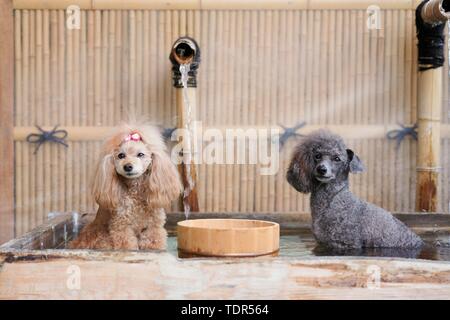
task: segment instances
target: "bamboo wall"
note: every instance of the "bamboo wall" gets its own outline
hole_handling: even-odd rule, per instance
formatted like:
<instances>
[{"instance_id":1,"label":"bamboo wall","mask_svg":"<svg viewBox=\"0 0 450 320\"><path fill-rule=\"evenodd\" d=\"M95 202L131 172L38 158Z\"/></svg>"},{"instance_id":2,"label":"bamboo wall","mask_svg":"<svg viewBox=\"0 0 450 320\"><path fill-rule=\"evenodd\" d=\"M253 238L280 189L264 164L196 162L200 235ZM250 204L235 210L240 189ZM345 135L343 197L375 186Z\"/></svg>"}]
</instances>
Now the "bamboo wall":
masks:
<instances>
[{"instance_id":1,"label":"bamboo wall","mask_svg":"<svg viewBox=\"0 0 450 320\"><path fill-rule=\"evenodd\" d=\"M153 122L172 128L176 125L175 92L171 84L171 75L168 57L172 43L180 36L189 35L197 40L202 51L202 61L199 71L198 104L197 117L206 126L266 126L282 124L290 126L304 120L309 125L335 125L340 127L349 144L363 160L367 168L366 173L352 177L352 188L361 197L395 212L414 212L416 142L406 138L397 152L394 141L389 141L382 135L369 138L361 131L355 130L354 125L379 126L414 123L416 118L417 55L413 10L382 10L382 30L367 30L365 10L82 10L80 30L66 30L64 10L37 10L15 9L15 127L60 125L64 127L113 126L131 114L148 116ZM69 141L69 148L46 144L34 155L34 146L18 138L15 144L16 160L16 233L20 234L42 222L50 211L94 211L94 205L89 196L89 179L92 175L100 141ZM280 172L274 176L260 176L255 165L200 165L198 169L200 206L202 211L258 212L263 211L309 211L307 197L299 195L285 182L284 173L295 141L291 141L282 150ZM440 211L450 212L450 136L442 140L442 167L440 198ZM445 101L442 120L450 125L450 109ZM445 81L446 101L448 96L448 77Z\"/></svg>"}]
</instances>

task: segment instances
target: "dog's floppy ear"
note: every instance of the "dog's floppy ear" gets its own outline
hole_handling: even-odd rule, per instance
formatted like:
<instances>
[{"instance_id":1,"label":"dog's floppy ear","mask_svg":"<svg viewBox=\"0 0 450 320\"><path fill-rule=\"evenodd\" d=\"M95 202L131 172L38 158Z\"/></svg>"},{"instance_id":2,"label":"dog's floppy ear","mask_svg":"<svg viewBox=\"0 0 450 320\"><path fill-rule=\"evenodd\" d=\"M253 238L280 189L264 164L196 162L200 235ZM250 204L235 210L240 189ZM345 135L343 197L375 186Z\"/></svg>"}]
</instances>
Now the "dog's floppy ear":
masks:
<instances>
[{"instance_id":1,"label":"dog's floppy ear","mask_svg":"<svg viewBox=\"0 0 450 320\"><path fill-rule=\"evenodd\" d=\"M303 151L301 145L295 152L292 158L286 177L289 184L293 186L298 192L307 193L311 192L312 182L312 172L310 164L310 159L308 159L308 153Z\"/></svg>"},{"instance_id":2,"label":"dog's floppy ear","mask_svg":"<svg viewBox=\"0 0 450 320\"><path fill-rule=\"evenodd\" d=\"M123 191L123 187L120 183L119 178L115 170L113 158L113 154L107 154L102 156L98 163L94 177L93 186L93 195L96 202L103 208L109 208L111 209L116 207L118 203L118 200L122 198Z\"/></svg>"},{"instance_id":3,"label":"dog's floppy ear","mask_svg":"<svg viewBox=\"0 0 450 320\"><path fill-rule=\"evenodd\" d=\"M347 153L349 165L349 168L350 172L354 173L363 172L365 169L363 164L359 157L355 154L354 153L351 149L346 149Z\"/></svg>"},{"instance_id":4,"label":"dog's floppy ear","mask_svg":"<svg viewBox=\"0 0 450 320\"><path fill-rule=\"evenodd\" d=\"M148 196L147 201L151 207L165 207L169 205L171 201L172 201L179 197L182 191L182 186L177 168L172 162L169 156L163 151L152 153L152 161L147 180L148 184Z\"/></svg>"}]
</instances>

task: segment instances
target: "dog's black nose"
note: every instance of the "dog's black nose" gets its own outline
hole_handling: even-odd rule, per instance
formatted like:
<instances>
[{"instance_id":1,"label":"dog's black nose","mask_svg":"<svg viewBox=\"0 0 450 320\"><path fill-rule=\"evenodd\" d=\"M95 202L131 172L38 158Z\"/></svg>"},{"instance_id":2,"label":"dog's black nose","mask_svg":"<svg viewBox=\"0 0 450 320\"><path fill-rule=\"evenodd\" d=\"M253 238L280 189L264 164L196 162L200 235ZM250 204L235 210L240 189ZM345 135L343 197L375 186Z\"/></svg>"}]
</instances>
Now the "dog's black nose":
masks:
<instances>
[{"instance_id":1,"label":"dog's black nose","mask_svg":"<svg viewBox=\"0 0 450 320\"><path fill-rule=\"evenodd\" d=\"M327 173L327 169L325 165L319 165L316 170L318 171L316 172L322 175L325 175Z\"/></svg>"},{"instance_id":2,"label":"dog's black nose","mask_svg":"<svg viewBox=\"0 0 450 320\"><path fill-rule=\"evenodd\" d=\"M131 172L133 170L133 166L130 164L125 164L123 168L125 172Z\"/></svg>"}]
</instances>

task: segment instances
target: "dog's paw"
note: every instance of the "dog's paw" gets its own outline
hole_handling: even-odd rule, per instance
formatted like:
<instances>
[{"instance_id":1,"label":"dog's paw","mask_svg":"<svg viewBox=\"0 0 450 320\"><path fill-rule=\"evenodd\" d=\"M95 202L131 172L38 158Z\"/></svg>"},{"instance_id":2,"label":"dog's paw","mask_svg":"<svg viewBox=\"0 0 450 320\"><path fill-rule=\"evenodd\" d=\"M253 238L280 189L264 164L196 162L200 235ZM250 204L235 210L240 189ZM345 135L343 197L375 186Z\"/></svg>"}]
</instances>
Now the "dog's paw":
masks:
<instances>
[{"instance_id":1,"label":"dog's paw","mask_svg":"<svg viewBox=\"0 0 450 320\"><path fill-rule=\"evenodd\" d=\"M165 250L166 248L166 241L161 239L143 239L139 241L139 249L142 250Z\"/></svg>"},{"instance_id":2,"label":"dog's paw","mask_svg":"<svg viewBox=\"0 0 450 320\"><path fill-rule=\"evenodd\" d=\"M138 242L137 239L114 239L112 242L112 249L117 250L138 250L139 248Z\"/></svg>"}]
</instances>

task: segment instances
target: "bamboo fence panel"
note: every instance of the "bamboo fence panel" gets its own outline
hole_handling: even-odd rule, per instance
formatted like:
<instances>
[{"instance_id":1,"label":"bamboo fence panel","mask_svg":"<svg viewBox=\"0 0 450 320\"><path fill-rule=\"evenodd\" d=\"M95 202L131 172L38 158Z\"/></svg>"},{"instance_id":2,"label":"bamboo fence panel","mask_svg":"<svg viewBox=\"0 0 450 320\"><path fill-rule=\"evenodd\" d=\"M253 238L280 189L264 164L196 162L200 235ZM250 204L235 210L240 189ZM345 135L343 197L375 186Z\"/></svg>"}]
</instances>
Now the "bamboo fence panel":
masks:
<instances>
[{"instance_id":1,"label":"bamboo fence panel","mask_svg":"<svg viewBox=\"0 0 450 320\"><path fill-rule=\"evenodd\" d=\"M413 9L391 9L382 11L382 30L368 30L365 10L348 9L318 10L81 10L81 29L66 29L64 9L16 9L14 13L15 25L15 127L53 126L58 124L63 127L111 127L123 120L147 117L154 123L168 128L176 125L175 91L171 83L171 65L168 58L171 45L180 36L190 35L198 41L202 55L198 78L197 119L202 121L203 127L266 127L279 125L292 126L304 120L310 126L354 126L412 124L416 121L417 93L417 55ZM96 207L90 196L89 182L100 144L98 136L87 139L69 140L67 149L59 145L42 145L37 155L33 154L35 146L25 142L23 137L15 141L16 159L16 233L21 234L44 220L50 211L93 211ZM296 138L291 138L280 152L280 169L275 176L260 176L260 165L208 165L203 163L198 166L199 202L201 211L265 212L282 211L309 211L308 196L300 195L287 184L284 176ZM365 161L366 173L351 176L352 189L360 196L392 211L414 212L416 143L409 138L405 139L397 151L395 142L382 137L361 138L355 135L347 143ZM439 211L450 212L450 141L448 137L442 140L442 167ZM443 122L450 125L450 112L448 102L448 77L444 81L445 89ZM204 147L213 142L203 141Z\"/></svg>"}]
</instances>

